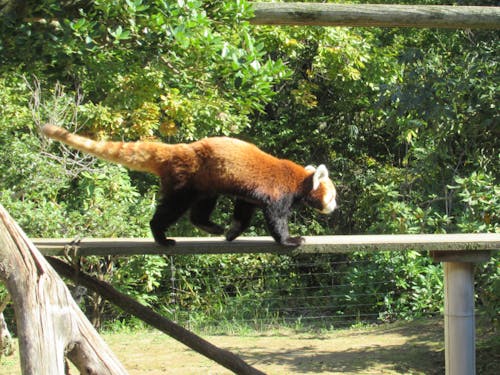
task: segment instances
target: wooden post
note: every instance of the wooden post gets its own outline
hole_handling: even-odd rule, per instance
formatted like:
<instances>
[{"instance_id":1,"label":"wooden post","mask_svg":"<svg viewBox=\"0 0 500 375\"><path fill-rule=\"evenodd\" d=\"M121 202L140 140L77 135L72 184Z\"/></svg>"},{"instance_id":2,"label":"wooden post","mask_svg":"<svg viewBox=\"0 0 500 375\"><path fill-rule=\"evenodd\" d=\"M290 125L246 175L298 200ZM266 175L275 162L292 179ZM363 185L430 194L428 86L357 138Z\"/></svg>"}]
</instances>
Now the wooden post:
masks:
<instances>
[{"instance_id":1,"label":"wooden post","mask_svg":"<svg viewBox=\"0 0 500 375\"><path fill-rule=\"evenodd\" d=\"M325 26L355 26L364 27L368 26L389 27L420 27L464 29L469 28L477 28L500 29L500 7L488 6L403 5L387 4L343 4L321 3L252 3L255 15L249 22L259 25L302 25Z\"/></svg>"},{"instance_id":2,"label":"wooden post","mask_svg":"<svg viewBox=\"0 0 500 375\"><path fill-rule=\"evenodd\" d=\"M0 205L0 278L4 281L13 301L18 331L22 375L65 375L67 370L66 355L75 365L82 375L94 374L125 375L126 371L97 333L73 300L69 291L61 279L8 214L2 205Z\"/></svg>"}]
</instances>

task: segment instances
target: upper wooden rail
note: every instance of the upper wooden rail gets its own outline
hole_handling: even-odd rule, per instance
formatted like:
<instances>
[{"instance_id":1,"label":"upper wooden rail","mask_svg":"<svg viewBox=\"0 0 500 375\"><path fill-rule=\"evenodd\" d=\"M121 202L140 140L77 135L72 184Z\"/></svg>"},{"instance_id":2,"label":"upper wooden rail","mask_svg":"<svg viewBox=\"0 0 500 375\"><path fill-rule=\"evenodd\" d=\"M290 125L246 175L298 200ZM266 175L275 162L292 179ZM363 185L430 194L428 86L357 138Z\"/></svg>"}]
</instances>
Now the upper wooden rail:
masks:
<instances>
[{"instance_id":1,"label":"upper wooden rail","mask_svg":"<svg viewBox=\"0 0 500 375\"><path fill-rule=\"evenodd\" d=\"M278 245L269 237L243 237L231 242L225 241L221 238L212 237L196 238L177 238L177 245L170 247L163 247L156 244L150 239L95 239L85 238L76 243L69 239L34 239L35 246L45 255L63 255L67 253L83 256L92 255L120 255L153 254L179 255L190 254L258 253L300 254L323 253L345 253L357 251L402 251L408 249L420 251L447 252L481 252L500 249L500 234L489 233L487 234L438 234L398 235L347 235L306 237L306 244L296 248L288 248Z\"/></svg>"},{"instance_id":2,"label":"upper wooden rail","mask_svg":"<svg viewBox=\"0 0 500 375\"><path fill-rule=\"evenodd\" d=\"M486 6L407 5L381 4L343 4L321 3L261 3L257 2L252 4L254 11L254 17L249 22L259 25L303 25L326 26L361 26L394 27L443 28L466 29L471 28L500 29L500 7Z\"/></svg>"}]
</instances>

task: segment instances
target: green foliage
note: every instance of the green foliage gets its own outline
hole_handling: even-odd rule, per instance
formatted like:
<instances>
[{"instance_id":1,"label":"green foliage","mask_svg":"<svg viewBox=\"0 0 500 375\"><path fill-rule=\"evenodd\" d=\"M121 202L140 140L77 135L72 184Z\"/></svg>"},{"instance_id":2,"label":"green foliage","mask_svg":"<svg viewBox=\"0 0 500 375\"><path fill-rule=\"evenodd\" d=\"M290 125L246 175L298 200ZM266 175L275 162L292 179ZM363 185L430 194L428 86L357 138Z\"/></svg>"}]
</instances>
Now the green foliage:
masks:
<instances>
[{"instance_id":1,"label":"green foliage","mask_svg":"<svg viewBox=\"0 0 500 375\"><path fill-rule=\"evenodd\" d=\"M84 235L89 234L99 237L143 236L149 232L144 228L154 208L154 199L150 197L141 197L131 182L126 170L121 167L105 165L101 167L96 171L82 172L78 181L65 198L70 208L74 210L70 219L75 224L72 230L77 234Z\"/></svg>"},{"instance_id":2,"label":"green foliage","mask_svg":"<svg viewBox=\"0 0 500 375\"><path fill-rule=\"evenodd\" d=\"M135 256L126 261L120 260L116 262L116 271L113 276L113 283L119 286L120 291L129 295L145 305L151 306L158 305L161 299L160 295L156 293L161 286L161 281L168 270L167 268L168 264L164 257L157 256Z\"/></svg>"},{"instance_id":3,"label":"green foliage","mask_svg":"<svg viewBox=\"0 0 500 375\"><path fill-rule=\"evenodd\" d=\"M291 217L291 231L300 234L499 232L499 192L500 156L498 105L498 31L249 26L250 8L248 1L163 1L123 0L80 2L45 0L17 8L10 2L0 12L0 201L31 237L116 236L149 236L148 222L156 202L156 179L88 158L40 138L37 126L47 120L105 139L148 139L178 142L213 135L240 135L272 153L305 164L327 164L339 191L339 209L330 217L318 216L308 209L298 208ZM418 316L441 306L441 269L420 253L355 254L351 259L364 262L355 267L333 267L321 257L312 257L306 270L288 257L260 256L186 257L179 261L178 279L185 294L176 296L177 310L166 294L172 271L163 257L134 257L129 259L87 258L85 266L151 306L174 316L184 309L197 319L227 320L231 317L281 319L274 312L283 299L254 316L251 308L255 301L268 295L279 277L283 294L301 294L297 286L308 284L311 297L327 293L346 315L383 311L383 319ZM479 304L492 320L498 310L498 259L477 270ZM214 220L226 226L230 221L231 202L221 201ZM204 235L182 220L171 231L171 235ZM248 234L266 234L262 216L258 214ZM375 283L389 272L396 289ZM212 298L202 299L196 292L209 291ZM463 4L492 5L491 1L473 1ZM310 279L315 270L328 276ZM257 272L265 276L266 283L257 282ZM372 296L362 296L360 288L367 288ZM373 298L378 291L387 294L383 299Z\"/></svg>"},{"instance_id":4,"label":"green foliage","mask_svg":"<svg viewBox=\"0 0 500 375\"><path fill-rule=\"evenodd\" d=\"M458 218L458 227L464 232L491 232L500 233L500 218L498 209L500 206L500 185L495 183L495 179L492 174L473 171L470 176L463 178L456 177L455 181L457 185L451 187L457 194L460 199L461 207Z\"/></svg>"},{"instance_id":5,"label":"green foliage","mask_svg":"<svg viewBox=\"0 0 500 375\"><path fill-rule=\"evenodd\" d=\"M43 1L35 7L27 7L21 18L4 16L5 21L1 46L6 74L17 61L22 60L25 73L38 75L50 84L56 80L73 87L79 87L85 95L83 110L91 130L95 133L104 132L107 136L144 137L178 135L178 139L193 139L209 134L236 134L250 125L249 115L255 110L260 111L265 103L273 96L272 86L276 79L284 74L280 61L264 60L264 45L253 40L248 23L244 20L250 13L248 3L239 1L206 3L196 0L175 2L155 1L151 2L118 0L88 2L77 10L68 5L52 1ZM46 44L46 37L52 40Z\"/></svg>"},{"instance_id":6,"label":"green foliage","mask_svg":"<svg viewBox=\"0 0 500 375\"><path fill-rule=\"evenodd\" d=\"M500 257L498 253L493 255L491 260L488 263L477 266L475 274L475 292L478 296L476 304L481 313L481 318L489 321L493 329L500 329L500 322L499 318L500 314Z\"/></svg>"},{"instance_id":7,"label":"green foliage","mask_svg":"<svg viewBox=\"0 0 500 375\"><path fill-rule=\"evenodd\" d=\"M385 252L378 254L357 253L354 258L359 261L364 260L363 267L354 267L348 271L347 278L352 290L345 297L355 305L368 306L376 313L381 311L379 319L390 320L401 318L406 319L422 316L428 313L434 313L442 310L444 298L443 275L441 266L432 263L432 258L414 251L402 252L393 253ZM384 284L380 283L380 280L386 280L389 276L391 283L389 288ZM380 298L381 293L384 297Z\"/></svg>"}]
</instances>

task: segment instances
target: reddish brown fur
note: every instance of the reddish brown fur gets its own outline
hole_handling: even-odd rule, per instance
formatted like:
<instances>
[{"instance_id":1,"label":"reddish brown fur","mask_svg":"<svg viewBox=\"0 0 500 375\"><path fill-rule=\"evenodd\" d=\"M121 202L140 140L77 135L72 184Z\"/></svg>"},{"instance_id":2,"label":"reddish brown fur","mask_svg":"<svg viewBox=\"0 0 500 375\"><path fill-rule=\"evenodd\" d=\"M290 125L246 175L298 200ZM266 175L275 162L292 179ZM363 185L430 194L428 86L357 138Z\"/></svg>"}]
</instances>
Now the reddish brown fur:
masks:
<instances>
[{"instance_id":1,"label":"reddish brown fur","mask_svg":"<svg viewBox=\"0 0 500 375\"><path fill-rule=\"evenodd\" d=\"M234 189L242 189L246 191L253 191L260 195L264 195L277 200L283 195L300 190L299 184L310 174L302 167L288 160L282 160L265 153L253 145L239 140L228 138L208 138L191 144L199 161L199 169L193 178L193 183L203 190L215 190L227 193L236 193Z\"/></svg>"},{"instance_id":2,"label":"reddish brown fur","mask_svg":"<svg viewBox=\"0 0 500 375\"><path fill-rule=\"evenodd\" d=\"M69 132L65 129L54 125L47 124L42 128L42 132L47 136L67 144L75 148L103 159L124 165L131 169L153 173L159 175L161 174L161 166L172 154L174 146L155 142L122 142L94 141L84 137Z\"/></svg>"},{"instance_id":3,"label":"reddish brown fur","mask_svg":"<svg viewBox=\"0 0 500 375\"><path fill-rule=\"evenodd\" d=\"M262 151L252 144L236 139L225 137L208 138L188 144L178 144L170 145L157 142L122 142L92 141L87 138L71 133L62 128L52 125L45 125L42 130L45 135L70 145L77 149L106 160L122 164L131 169L149 172L160 176L164 188L178 188L191 185L202 191L215 191L228 194L236 194L240 191L254 191L260 195L276 199L301 189L300 185L311 172L307 172L304 168L290 161L276 158Z\"/></svg>"}]
</instances>

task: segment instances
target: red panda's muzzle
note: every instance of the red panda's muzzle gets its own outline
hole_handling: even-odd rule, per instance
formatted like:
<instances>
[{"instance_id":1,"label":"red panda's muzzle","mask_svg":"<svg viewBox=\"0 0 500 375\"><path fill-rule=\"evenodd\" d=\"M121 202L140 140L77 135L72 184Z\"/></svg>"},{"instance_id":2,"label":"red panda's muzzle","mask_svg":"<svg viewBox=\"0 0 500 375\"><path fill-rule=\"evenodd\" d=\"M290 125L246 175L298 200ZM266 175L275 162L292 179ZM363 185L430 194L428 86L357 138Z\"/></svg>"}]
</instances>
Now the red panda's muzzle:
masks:
<instances>
[{"instance_id":1,"label":"red panda's muzzle","mask_svg":"<svg viewBox=\"0 0 500 375\"><path fill-rule=\"evenodd\" d=\"M321 190L321 197L322 207L319 211L323 214L329 214L333 212L337 207L336 196L336 190L332 182L329 178L321 180L320 185L317 190Z\"/></svg>"}]
</instances>

